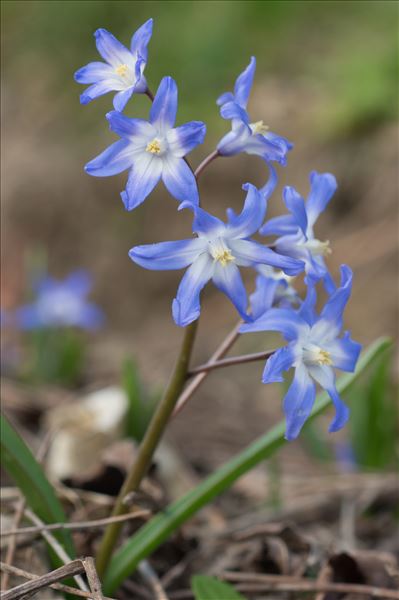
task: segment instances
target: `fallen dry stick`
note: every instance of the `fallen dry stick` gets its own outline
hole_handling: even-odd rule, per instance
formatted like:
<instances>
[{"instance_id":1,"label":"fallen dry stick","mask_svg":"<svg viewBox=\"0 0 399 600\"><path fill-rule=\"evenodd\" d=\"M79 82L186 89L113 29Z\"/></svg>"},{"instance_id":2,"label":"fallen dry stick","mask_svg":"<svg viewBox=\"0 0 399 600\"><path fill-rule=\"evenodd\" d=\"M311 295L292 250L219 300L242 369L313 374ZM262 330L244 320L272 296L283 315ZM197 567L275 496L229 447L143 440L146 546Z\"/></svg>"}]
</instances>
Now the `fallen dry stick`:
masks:
<instances>
[{"instance_id":1,"label":"fallen dry stick","mask_svg":"<svg viewBox=\"0 0 399 600\"><path fill-rule=\"evenodd\" d=\"M144 518L149 517L153 514L148 510L141 510L129 514L106 518L89 521L66 523L60 523L44 524L41 526L37 526L27 527L1 532L0 537L36 533L40 533L43 531L51 531L64 529L73 530L82 530L102 527L114 522L119 522L131 520L137 518Z\"/></svg>"},{"instance_id":2,"label":"fallen dry stick","mask_svg":"<svg viewBox=\"0 0 399 600\"><path fill-rule=\"evenodd\" d=\"M233 582L241 582L236 586L239 591L248 592L256 592L273 591L302 593L309 592L330 592L358 594L368 595L373 598L378 598L394 600L399 600L399 592L390 589L360 584L334 583L324 583L302 578L298 578L289 576L269 575L249 573L223 572L221 578Z\"/></svg>"},{"instance_id":3,"label":"fallen dry stick","mask_svg":"<svg viewBox=\"0 0 399 600\"><path fill-rule=\"evenodd\" d=\"M84 567L87 577L91 593L91 600L104 600L101 584L96 570L94 560L92 557L88 557L83 560Z\"/></svg>"},{"instance_id":4,"label":"fallen dry stick","mask_svg":"<svg viewBox=\"0 0 399 600\"><path fill-rule=\"evenodd\" d=\"M41 535L59 558L66 564L69 564L72 560L61 545L51 533L46 531L42 529L40 533ZM26 517L37 526L43 528L44 524L42 520L31 510L27 509L25 512ZM88 591L87 585L79 574L73 577L80 589L84 591Z\"/></svg>"},{"instance_id":5,"label":"fallen dry stick","mask_svg":"<svg viewBox=\"0 0 399 600\"><path fill-rule=\"evenodd\" d=\"M0 562L0 569L4 572L23 578L30 580L29 584L36 583L35 588L30 590L32 593L45 587L49 587L65 593L72 594L78 597L91 599L93 596L93 592L85 591L66 585L57 582L66 577L74 575L73 572L65 572L65 569L70 568L71 563L79 563L81 568L77 573L83 573L88 570L85 567L84 561L80 560L76 560L48 574L41 576L31 573L19 568L8 565L4 563ZM21 597L21 594L15 595L5 595L1 594L1 600L16 600ZM22 585L26 585L28 584L23 584L6 592L8 594L22 588ZM102 600L115 600L108 597L102 596ZM54 580L53 584L49 581L49 575ZM62 576L54 576L55 573L61 573ZM38 580L40 580L40 584L38 584ZM22 594L26 594L25 590ZM44 579L45 584L42 583Z\"/></svg>"},{"instance_id":6,"label":"fallen dry stick","mask_svg":"<svg viewBox=\"0 0 399 600\"><path fill-rule=\"evenodd\" d=\"M156 573L153 569L148 561L144 560L138 564L138 570L143 580L148 584L152 591L156 600L169 600L166 594Z\"/></svg>"}]
</instances>

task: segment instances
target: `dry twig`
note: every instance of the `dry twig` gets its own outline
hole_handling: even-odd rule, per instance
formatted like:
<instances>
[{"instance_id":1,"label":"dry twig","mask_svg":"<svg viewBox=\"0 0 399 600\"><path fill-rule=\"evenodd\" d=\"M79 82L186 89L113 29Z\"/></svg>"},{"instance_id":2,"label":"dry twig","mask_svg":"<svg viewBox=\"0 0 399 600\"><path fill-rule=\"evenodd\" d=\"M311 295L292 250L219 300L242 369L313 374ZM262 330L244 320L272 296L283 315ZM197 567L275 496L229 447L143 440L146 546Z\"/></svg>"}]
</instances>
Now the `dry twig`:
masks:
<instances>
[{"instance_id":1,"label":"dry twig","mask_svg":"<svg viewBox=\"0 0 399 600\"><path fill-rule=\"evenodd\" d=\"M142 578L149 586L153 592L156 600L169 600L166 594L156 573L148 561L144 560L138 564L138 570Z\"/></svg>"},{"instance_id":2,"label":"dry twig","mask_svg":"<svg viewBox=\"0 0 399 600\"><path fill-rule=\"evenodd\" d=\"M96 570L94 560L92 557L88 557L83 560L84 569L86 573L92 596L91 595L92 600L104 600L101 584Z\"/></svg>"},{"instance_id":3,"label":"dry twig","mask_svg":"<svg viewBox=\"0 0 399 600\"><path fill-rule=\"evenodd\" d=\"M399 600L399 592L389 589L369 585L342 583L324 583L302 578L298 578L290 576L270 575L255 573L224 572L220 575L225 580L233 582L241 582L241 584L237 585L237 589L244 592L283 591L300 593L309 592L330 592L358 594L368 595L373 598L377 598Z\"/></svg>"},{"instance_id":4,"label":"dry twig","mask_svg":"<svg viewBox=\"0 0 399 600\"><path fill-rule=\"evenodd\" d=\"M37 526L27 527L1 532L0 537L36 533L40 533L43 531L50 531L66 529L79 531L82 530L102 527L114 522L119 522L131 520L137 518L144 518L149 517L153 514L148 510L141 510L129 514L106 518L88 521L65 523L59 523L43 524L43 526Z\"/></svg>"},{"instance_id":5,"label":"dry twig","mask_svg":"<svg viewBox=\"0 0 399 600\"><path fill-rule=\"evenodd\" d=\"M41 535L51 547L59 558L66 564L72 562L69 556L61 545L51 533L43 529L40 531ZM25 514L35 525L43 528L44 524L39 517L29 510L25 510ZM80 589L84 591L88 591L87 585L81 577L82 576L78 575L74 577L76 582Z\"/></svg>"},{"instance_id":6,"label":"dry twig","mask_svg":"<svg viewBox=\"0 0 399 600\"><path fill-rule=\"evenodd\" d=\"M207 376L208 371L203 371L195 376L185 388L181 394L177 402L172 417L176 416L183 408L188 401ZM223 357L227 353L239 336L239 329L243 321L240 321L232 330L217 349L208 362L208 366L213 362L215 362Z\"/></svg>"},{"instance_id":7,"label":"dry twig","mask_svg":"<svg viewBox=\"0 0 399 600\"><path fill-rule=\"evenodd\" d=\"M57 579L57 582L53 583L48 583L46 586L68 594L73 594L78 597L92 599L92 592L79 590L70 586L58 583L64 576ZM7 572L16 576L30 580L35 581L38 579L42 579L43 576L36 575L19 568L14 567L0 562L0 567L3 572ZM85 569L83 562L81 560L77 561L70 561L73 562L79 562L82 566L82 570L79 572L83 573ZM10 600L14 596L6 597L1 594L1 600ZM102 600L115 600L111 598L103 596ZM65 567L61 567L62 569L70 565L65 565ZM38 589L44 586L41 585ZM69 574L71 577L72 573Z\"/></svg>"}]
</instances>

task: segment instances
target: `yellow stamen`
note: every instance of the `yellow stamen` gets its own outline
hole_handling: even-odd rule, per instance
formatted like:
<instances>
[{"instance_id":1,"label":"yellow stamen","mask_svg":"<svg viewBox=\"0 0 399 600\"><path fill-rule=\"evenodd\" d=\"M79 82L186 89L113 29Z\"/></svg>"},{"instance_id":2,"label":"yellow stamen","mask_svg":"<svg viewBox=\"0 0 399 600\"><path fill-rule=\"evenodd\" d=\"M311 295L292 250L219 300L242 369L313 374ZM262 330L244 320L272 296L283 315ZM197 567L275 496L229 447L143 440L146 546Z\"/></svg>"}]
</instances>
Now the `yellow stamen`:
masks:
<instances>
[{"instance_id":1,"label":"yellow stamen","mask_svg":"<svg viewBox=\"0 0 399 600\"><path fill-rule=\"evenodd\" d=\"M235 258L228 249L224 249L222 250L216 251L213 255L213 257L216 261L220 262L223 267L224 267L230 262L234 261L236 259Z\"/></svg>"},{"instance_id":2,"label":"yellow stamen","mask_svg":"<svg viewBox=\"0 0 399 600\"><path fill-rule=\"evenodd\" d=\"M330 353L326 350L320 349L315 359L318 364L323 365L333 365Z\"/></svg>"},{"instance_id":3,"label":"yellow stamen","mask_svg":"<svg viewBox=\"0 0 399 600\"><path fill-rule=\"evenodd\" d=\"M153 140L147 144L146 149L147 152L154 154L160 154L161 152L161 147L160 142L156 139Z\"/></svg>"},{"instance_id":4,"label":"yellow stamen","mask_svg":"<svg viewBox=\"0 0 399 600\"><path fill-rule=\"evenodd\" d=\"M115 70L117 74L118 75L122 77L126 76L128 72L128 65L126 64L120 64Z\"/></svg>"},{"instance_id":5,"label":"yellow stamen","mask_svg":"<svg viewBox=\"0 0 399 600\"><path fill-rule=\"evenodd\" d=\"M251 124L251 127L253 134L262 134L266 133L269 129L269 127L268 126L264 124L263 120L261 120L257 122Z\"/></svg>"}]
</instances>

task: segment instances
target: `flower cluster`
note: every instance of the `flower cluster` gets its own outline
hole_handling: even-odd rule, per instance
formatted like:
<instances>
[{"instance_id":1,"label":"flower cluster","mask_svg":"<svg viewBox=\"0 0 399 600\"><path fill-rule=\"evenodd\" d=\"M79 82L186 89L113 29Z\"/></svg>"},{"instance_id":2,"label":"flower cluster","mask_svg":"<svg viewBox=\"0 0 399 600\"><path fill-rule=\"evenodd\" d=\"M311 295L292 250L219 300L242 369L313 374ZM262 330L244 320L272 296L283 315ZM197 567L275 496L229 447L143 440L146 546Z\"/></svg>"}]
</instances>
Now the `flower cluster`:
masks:
<instances>
[{"instance_id":1,"label":"flower cluster","mask_svg":"<svg viewBox=\"0 0 399 600\"><path fill-rule=\"evenodd\" d=\"M243 320L241 333L259 331L279 331L288 343L267 360L262 382L282 381L282 372L294 368L295 375L284 401L288 440L296 437L311 411L315 396L315 380L330 394L336 409L336 414L329 431L340 429L348 419L348 410L336 391L334 369L354 371L361 346L350 339L348 331L340 338L343 310L351 294L352 274L348 266L342 265L340 286L336 286L324 259L330 253L329 241L319 241L314 232L316 221L331 199L337 187L333 174L314 172L310 173L310 192L306 201L292 186L284 187L283 198L289 214L265 221L268 201L277 184L277 173L273 163L285 166L292 144L284 137L270 131L263 121L251 121L247 107L256 67L254 56L235 82L234 91L222 94L217 100L222 118L231 121L231 129L218 143L215 150L194 173L186 157L205 137L206 127L202 122L194 121L175 127L178 94L176 82L170 77L163 78L154 97L143 73L148 59L147 47L152 33L152 20L148 20L133 36L129 50L103 28L95 33L97 49L105 61L91 63L75 72L76 82L92 84L81 96L82 105L107 92L116 92L113 103L115 109L106 115L110 128L120 138L84 167L91 176L110 176L129 169L127 184L121 195L125 208L132 211L146 199L161 179L171 195L179 201L179 210L190 210L193 215L193 238L136 246L128 253L133 262L147 269L156 270L186 269L172 305L172 314L177 325L185 327L197 319L201 311L201 290L210 281L229 298ZM246 195L241 212L228 208L226 223L201 208L197 180L204 167L217 157L229 157L241 153L259 156L266 162L269 178L261 190L249 183L243 185ZM146 94L152 102L148 120L127 117L122 112L133 93ZM252 269L256 274L256 291L248 298L240 267ZM315 310L316 288L320 281L329 296L319 316ZM307 294L303 302L292 284L294 277L302 273L307 287ZM267 244L254 238L258 235L275 237Z\"/></svg>"}]
</instances>

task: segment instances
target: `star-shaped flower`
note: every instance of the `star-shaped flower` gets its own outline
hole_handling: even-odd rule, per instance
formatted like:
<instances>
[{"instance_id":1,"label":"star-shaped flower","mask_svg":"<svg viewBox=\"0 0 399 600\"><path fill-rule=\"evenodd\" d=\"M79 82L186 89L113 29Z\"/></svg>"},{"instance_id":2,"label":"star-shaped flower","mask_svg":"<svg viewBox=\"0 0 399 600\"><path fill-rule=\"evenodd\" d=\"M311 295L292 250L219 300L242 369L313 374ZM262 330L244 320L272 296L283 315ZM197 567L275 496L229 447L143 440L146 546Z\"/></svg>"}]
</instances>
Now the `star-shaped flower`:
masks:
<instances>
[{"instance_id":1,"label":"star-shaped flower","mask_svg":"<svg viewBox=\"0 0 399 600\"><path fill-rule=\"evenodd\" d=\"M98 29L95 34L97 50L106 62L92 62L76 71L74 77L77 82L83 84L91 84L80 96L81 103L86 104L96 98L109 92L117 91L113 101L115 110L122 111L133 93L145 93L147 89L147 83L143 74L148 58L147 46L151 38L152 32L153 21L151 18L136 31L131 40L130 51L110 33L104 29Z\"/></svg>"},{"instance_id":2,"label":"star-shaped flower","mask_svg":"<svg viewBox=\"0 0 399 600\"><path fill-rule=\"evenodd\" d=\"M298 312L292 309L272 308L253 322L242 325L239 332L279 331L289 343L287 346L278 350L267 360L262 379L263 383L283 382L282 372L294 367L295 371L294 378L283 403L287 423L286 438L290 440L296 438L311 412L315 398L316 390L314 381L318 382L329 394L335 406L336 414L329 428L330 432L336 431L344 426L349 416L349 410L340 397L336 389L334 368L350 372L354 371L361 348L360 344L351 340L349 332L345 332L344 337L339 337L342 328L343 312L351 293L352 283L352 271L345 265L341 265L341 285L331 294L318 317L314 309L316 299L315 280L307 277L308 287L308 295Z\"/></svg>"},{"instance_id":3,"label":"star-shaped flower","mask_svg":"<svg viewBox=\"0 0 399 600\"><path fill-rule=\"evenodd\" d=\"M20 328L30 330L51 327L76 327L86 329L95 329L103 323L104 317L102 312L95 304L88 302L86 298L92 286L91 279L87 272L79 270L72 273L65 279L60 281L48 276L41 278L35 286L36 298L33 302L17 309L15 315L15 322Z\"/></svg>"},{"instance_id":4,"label":"star-shaped flower","mask_svg":"<svg viewBox=\"0 0 399 600\"><path fill-rule=\"evenodd\" d=\"M205 123L193 121L175 128L178 95L176 82L170 77L163 77L151 107L149 120L129 118L115 110L107 114L110 129L122 138L113 144L102 153L86 165L85 169L90 175L102 177L114 175L128 169L130 170L126 190L120 194L127 210L132 210L142 203L152 191L161 178L171 195L180 201L188 201L194 204L198 204L198 193L197 182L191 169L184 158L190 151L203 141L206 131Z\"/></svg>"},{"instance_id":5,"label":"star-shaped flower","mask_svg":"<svg viewBox=\"0 0 399 600\"><path fill-rule=\"evenodd\" d=\"M176 324L183 327L196 320L200 314L200 292L210 279L229 298L244 319L250 319L247 313L247 293L238 267L252 267L259 264L266 264L274 266L289 274L297 274L303 270L303 263L294 259L282 256L250 238L259 228L263 221L266 209L265 197L252 184L245 184L244 188L247 194L243 209L240 215L230 218L228 225L197 206L183 202L180 208L190 207L194 211L193 231L197 234L196 238L134 247L129 254L131 259L145 269L164 270L188 268L180 284L176 297L173 302L173 316Z\"/></svg>"},{"instance_id":6,"label":"star-shaped flower","mask_svg":"<svg viewBox=\"0 0 399 600\"><path fill-rule=\"evenodd\" d=\"M234 93L229 92L221 95L216 103L220 106L220 113L223 118L232 122L232 130L224 136L217 146L219 154L229 156L243 152L261 157L268 163L275 161L282 165L286 165L286 156L292 145L287 139L269 131L268 127L264 125L262 121L252 122L247 111L247 105L252 85L256 67L256 59L252 57L248 66L239 76L235 82Z\"/></svg>"}]
</instances>

